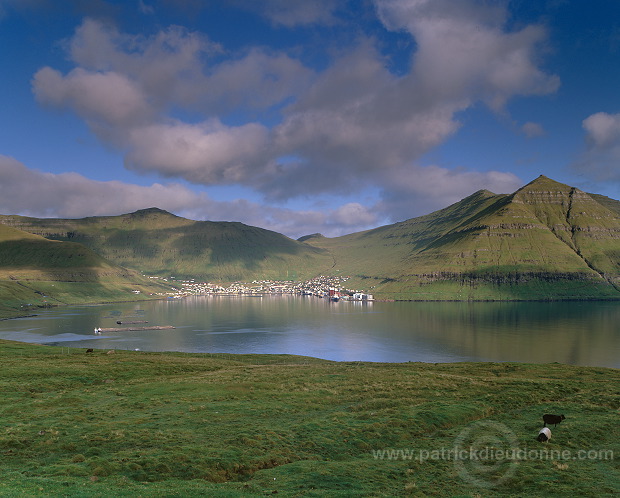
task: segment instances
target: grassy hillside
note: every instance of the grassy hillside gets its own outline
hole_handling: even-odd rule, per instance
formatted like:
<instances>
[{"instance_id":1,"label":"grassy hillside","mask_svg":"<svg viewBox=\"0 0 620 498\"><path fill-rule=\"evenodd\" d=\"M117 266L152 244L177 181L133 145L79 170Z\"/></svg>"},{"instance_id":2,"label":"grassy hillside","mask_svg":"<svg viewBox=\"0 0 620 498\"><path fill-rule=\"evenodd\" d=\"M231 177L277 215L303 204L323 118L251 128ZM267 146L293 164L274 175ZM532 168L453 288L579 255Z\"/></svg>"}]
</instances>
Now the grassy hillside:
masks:
<instances>
[{"instance_id":1,"label":"grassy hillside","mask_svg":"<svg viewBox=\"0 0 620 498\"><path fill-rule=\"evenodd\" d=\"M16 274L27 274L33 271L46 272L61 272L68 269L81 269L93 272L101 271L101 272L118 270L113 265L91 250L80 244L68 242L64 243L53 241L4 225L0 225L0 272Z\"/></svg>"},{"instance_id":2,"label":"grassy hillside","mask_svg":"<svg viewBox=\"0 0 620 498\"><path fill-rule=\"evenodd\" d=\"M158 209L152 208L121 216L88 218L75 220L61 219L41 219L13 216L0 216L0 221L15 227L50 239L80 242L116 264L151 274L166 276L187 277L218 281L265 279L293 280L310 278L333 263L330 255L319 249L306 245L274 232L236 222L201 222L184 219Z\"/></svg>"},{"instance_id":3,"label":"grassy hillside","mask_svg":"<svg viewBox=\"0 0 620 498\"><path fill-rule=\"evenodd\" d=\"M134 271L128 270L111 263L83 245L78 243L53 241L4 225L0 224L0 317L27 313L36 307L72 303L82 303L124 300L146 297L149 293L167 291L159 284L150 282ZM136 295L133 291L140 291L140 296Z\"/></svg>"},{"instance_id":4,"label":"grassy hillside","mask_svg":"<svg viewBox=\"0 0 620 498\"><path fill-rule=\"evenodd\" d=\"M619 371L614 369L505 363L405 364L339 363L294 356L116 352L111 354L0 341L3 387L0 391L0 496L7 497L36 496L267 496L484 496L611 496L620 493L620 473L616 462L620 451L620 430L617 424ZM565 413L566 419L552 430L552 440L544 444L535 441L545 413ZM488 450L519 450L526 458L505 459L499 454L488 454ZM464 448L466 456L457 461L448 451ZM472 450L482 452L470 460Z\"/></svg>"},{"instance_id":5,"label":"grassy hillside","mask_svg":"<svg viewBox=\"0 0 620 498\"><path fill-rule=\"evenodd\" d=\"M598 195L592 195L542 176L512 194L494 194L488 191L479 191L453 205L425 216L370 230L330 239L317 234L296 241L274 232L233 222L201 222L184 219L154 208L120 216L77 219L40 219L15 216L0 216L0 222L49 239L82 243L114 264L152 274L223 282L262 280L306 280L319 275L350 276L349 287L367 290L380 298L412 300L534 300L565 299L620 299L620 202Z\"/></svg>"},{"instance_id":6,"label":"grassy hillside","mask_svg":"<svg viewBox=\"0 0 620 498\"><path fill-rule=\"evenodd\" d=\"M511 195L495 195L486 191L479 192L454 205L426 216L368 231L332 239L317 237L307 239L306 243L329 250L336 261L334 269L357 278L355 283L374 289L375 294L404 299L572 299L620 298L620 215L610 208L616 205L612 202L602 203L585 193L542 176Z\"/></svg>"}]
</instances>

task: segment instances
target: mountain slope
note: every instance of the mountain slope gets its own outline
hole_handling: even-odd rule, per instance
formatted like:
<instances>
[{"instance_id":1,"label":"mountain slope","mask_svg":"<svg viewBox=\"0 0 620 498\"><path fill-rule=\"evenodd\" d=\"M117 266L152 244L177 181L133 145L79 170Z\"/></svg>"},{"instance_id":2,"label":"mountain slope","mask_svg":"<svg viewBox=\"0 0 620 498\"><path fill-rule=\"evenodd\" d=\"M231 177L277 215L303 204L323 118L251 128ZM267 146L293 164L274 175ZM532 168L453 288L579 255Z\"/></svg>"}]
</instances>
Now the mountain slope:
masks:
<instances>
[{"instance_id":1,"label":"mountain slope","mask_svg":"<svg viewBox=\"0 0 620 498\"><path fill-rule=\"evenodd\" d=\"M43 237L0 224L0 314L23 312L34 306L46 306L54 304L81 303L136 298L135 290L145 294L170 290L149 281L137 273L109 262L82 244L48 240Z\"/></svg>"},{"instance_id":2,"label":"mountain slope","mask_svg":"<svg viewBox=\"0 0 620 498\"><path fill-rule=\"evenodd\" d=\"M48 240L43 237L0 224L0 274L5 274L29 276L36 274L51 276L65 272L82 272L82 276L96 277L101 274L122 273L124 270L111 264L91 250L80 244L69 242L61 242Z\"/></svg>"},{"instance_id":3,"label":"mountain slope","mask_svg":"<svg viewBox=\"0 0 620 498\"><path fill-rule=\"evenodd\" d=\"M218 281L270 279L283 280L304 280L320 275L351 276L350 287L364 289L380 298L416 300L620 299L620 202L571 187L541 176L513 193L497 195L483 189L452 205L428 215L365 231L334 238L314 234L296 241L274 232L233 222L191 221L154 208L120 216L87 218L75 220L29 218L18 216L0 216L0 222L49 239L79 242L114 264L153 274Z\"/></svg>"},{"instance_id":4,"label":"mountain slope","mask_svg":"<svg viewBox=\"0 0 620 498\"><path fill-rule=\"evenodd\" d=\"M378 294L403 299L509 299L620 298L620 216L588 194L542 176L511 195L495 195L486 191L481 191L449 207L426 216L372 230L333 239L310 239L306 242L332 251L340 274L350 274Z\"/></svg>"},{"instance_id":5,"label":"mountain slope","mask_svg":"<svg viewBox=\"0 0 620 498\"><path fill-rule=\"evenodd\" d=\"M79 219L41 219L13 216L0 216L0 222L50 239L80 242L114 263L151 274L224 281L267 279L309 278L333 264L331 256L323 250L307 245L271 231L234 222L191 221L155 208L151 208L120 216L98 217Z\"/></svg>"}]
</instances>

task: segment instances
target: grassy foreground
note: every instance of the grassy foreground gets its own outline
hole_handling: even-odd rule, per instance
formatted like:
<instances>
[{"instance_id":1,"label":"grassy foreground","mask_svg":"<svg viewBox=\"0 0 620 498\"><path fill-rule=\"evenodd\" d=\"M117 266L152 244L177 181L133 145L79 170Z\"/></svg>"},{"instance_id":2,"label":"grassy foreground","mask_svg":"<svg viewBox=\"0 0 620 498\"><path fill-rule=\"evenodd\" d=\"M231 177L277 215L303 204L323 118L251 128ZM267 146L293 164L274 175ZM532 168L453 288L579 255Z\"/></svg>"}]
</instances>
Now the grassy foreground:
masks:
<instances>
[{"instance_id":1,"label":"grassy foreground","mask_svg":"<svg viewBox=\"0 0 620 498\"><path fill-rule=\"evenodd\" d=\"M504 363L405 364L341 363L295 356L153 353L73 349L0 341L0 496L259 496L276 493L285 496L603 496L620 493L619 369ZM564 413L567 418L555 429L549 444L535 441L544 413ZM497 452L510 447L521 452L507 459Z\"/></svg>"}]
</instances>

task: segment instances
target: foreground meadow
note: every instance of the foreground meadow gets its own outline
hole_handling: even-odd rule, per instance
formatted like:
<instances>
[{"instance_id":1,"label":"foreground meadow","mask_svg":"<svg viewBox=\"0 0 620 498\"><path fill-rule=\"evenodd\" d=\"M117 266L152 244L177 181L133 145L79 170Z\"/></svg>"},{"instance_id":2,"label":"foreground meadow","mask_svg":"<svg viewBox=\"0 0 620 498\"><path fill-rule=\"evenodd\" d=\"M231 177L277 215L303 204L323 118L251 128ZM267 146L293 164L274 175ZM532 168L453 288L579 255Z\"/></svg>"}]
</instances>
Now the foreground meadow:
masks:
<instances>
[{"instance_id":1,"label":"foreground meadow","mask_svg":"<svg viewBox=\"0 0 620 498\"><path fill-rule=\"evenodd\" d=\"M554 364L540 365L505 363L403 364L341 363L296 356L157 353L71 349L0 341L0 496L259 496L270 494L293 496L602 496L620 493L619 370ZM565 413L566 419L553 430L549 443L535 441L545 413Z\"/></svg>"}]
</instances>

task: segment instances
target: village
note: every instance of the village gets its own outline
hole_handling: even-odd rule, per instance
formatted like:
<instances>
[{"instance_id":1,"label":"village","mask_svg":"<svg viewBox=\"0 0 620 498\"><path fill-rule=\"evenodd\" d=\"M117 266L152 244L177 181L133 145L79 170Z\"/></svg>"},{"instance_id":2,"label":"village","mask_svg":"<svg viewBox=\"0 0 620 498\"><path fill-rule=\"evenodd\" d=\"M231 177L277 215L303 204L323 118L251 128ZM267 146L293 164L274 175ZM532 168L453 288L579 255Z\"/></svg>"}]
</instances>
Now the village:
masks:
<instances>
[{"instance_id":1,"label":"village","mask_svg":"<svg viewBox=\"0 0 620 498\"><path fill-rule=\"evenodd\" d=\"M179 280L174 277L167 278L151 276L150 279L160 279L167 282L172 282L181 286L180 290L174 291L170 297L177 298L194 295L293 295L312 296L329 299L333 301L374 301L373 295L354 289L350 289L344 286L349 277L320 276L303 282L264 280L255 280L250 283L238 282L225 286L208 282L197 282L193 279Z\"/></svg>"}]
</instances>

